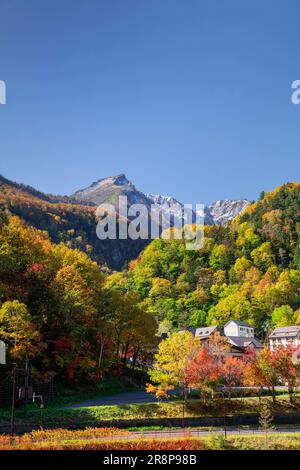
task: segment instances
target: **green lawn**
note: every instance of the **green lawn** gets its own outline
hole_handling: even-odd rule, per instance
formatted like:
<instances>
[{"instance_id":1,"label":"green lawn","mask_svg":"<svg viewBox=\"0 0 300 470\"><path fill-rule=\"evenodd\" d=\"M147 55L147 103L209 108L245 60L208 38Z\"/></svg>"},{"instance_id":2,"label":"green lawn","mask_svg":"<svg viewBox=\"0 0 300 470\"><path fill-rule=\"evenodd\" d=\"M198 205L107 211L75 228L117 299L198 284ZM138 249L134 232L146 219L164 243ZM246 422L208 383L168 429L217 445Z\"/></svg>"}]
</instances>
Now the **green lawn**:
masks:
<instances>
[{"instance_id":1,"label":"green lawn","mask_svg":"<svg viewBox=\"0 0 300 470\"><path fill-rule=\"evenodd\" d=\"M114 377L104 378L99 385L87 386L82 385L74 386L73 387L59 384L56 387L57 395L55 399L46 406L49 408L55 408L64 406L104 396L108 396L124 392L134 391L142 389L137 384L127 377L122 376L120 377Z\"/></svg>"},{"instance_id":2,"label":"green lawn","mask_svg":"<svg viewBox=\"0 0 300 470\"><path fill-rule=\"evenodd\" d=\"M74 408L66 409L62 407L63 399L59 404L46 406L44 414L44 427L51 426L73 427L98 426L105 421L111 422L125 420L140 420L168 418L182 418L182 404L178 401L172 401L160 403L149 403L79 408ZM227 399L224 401L219 400L209 401L205 401L192 399L187 403L185 417L203 417L244 414L255 413L259 412L260 405L258 398L242 398ZM23 409L16 410L16 425L26 424L34 426L39 426L40 422L40 411L38 406L34 405L30 405L27 421L25 421L23 415ZM274 412L281 413L300 412L300 399L297 397L295 405L290 405L287 395L282 395L273 409ZM0 425L9 424L10 416L10 409L2 409L0 412ZM270 398L264 397L260 403L271 403Z\"/></svg>"}]
</instances>

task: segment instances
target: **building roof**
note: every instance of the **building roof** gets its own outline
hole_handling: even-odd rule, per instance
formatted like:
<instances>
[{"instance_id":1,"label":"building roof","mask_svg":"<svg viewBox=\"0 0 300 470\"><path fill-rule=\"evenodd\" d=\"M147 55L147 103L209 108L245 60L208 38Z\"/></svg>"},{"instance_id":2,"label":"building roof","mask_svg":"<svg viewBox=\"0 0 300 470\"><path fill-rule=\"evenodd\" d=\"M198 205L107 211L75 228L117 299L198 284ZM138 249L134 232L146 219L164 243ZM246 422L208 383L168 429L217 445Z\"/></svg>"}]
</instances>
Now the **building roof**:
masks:
<instances>
[{"instance_id":1,"label":"building roof","mask_svg":"<svg viewBox=\"0 0 300 470\"><path fill-rule=\"evenodd\" d=\"M218 331L221 329L217 326L208 326L210 327L193 328L189 327L185 329L187 330L182 330L179 332L187 331L191 332L195 337L199 337L201 340L202 338L204 339L210 336L213 332Z\"/></svg>"},{"instance_id":2,"label":"building roof","mask_svg":"<svg viewBox=\"0 0 300 470\"><path fill-rule=\"evenodd\" d=\"M258 349L264 348L263 347L262 343L256 338L254 336L253 338L249 337L241 337L231 336L227 336L228 339L230 344L232 344L234 346L241 348L245 348L252 344Z\"/></svg>"},{"instance_id":3,"label":"building roof","mask_svg":"<svg viewBox=\"0 0 300 470\"><path fill-rule=\"evenodd\" d=\"M286 338L297 337L300 333L300 325L292 325L294 326L279 327L275 328L269 336L269 338L273 339L278 338L283 338L288 337Z\"/></svg>"},{"instance_id":4,"label":"building roof","mask_svg":"<svg viewBox=\"0 0 300 470\"><path fill-rule=\"evenodd\" d=\"M206 327L196 328L195 331L195 337L207 337L211 335L214 332L218 330L218 327L216 326L208 326L210 327Z\"/></svg>"},{"instance_id":5,"label":"building roof","mask_svg":"<svg viewBox=\"0 0 300 470\"><path fill-rule=\"evenodd\" d=\"M253 326L246 322L238 320L230 320L223 326L225 327L232 322L233 322L238 325L241 326L247 327L249 328L253 328Z\"/></svg>"}]
</instances>

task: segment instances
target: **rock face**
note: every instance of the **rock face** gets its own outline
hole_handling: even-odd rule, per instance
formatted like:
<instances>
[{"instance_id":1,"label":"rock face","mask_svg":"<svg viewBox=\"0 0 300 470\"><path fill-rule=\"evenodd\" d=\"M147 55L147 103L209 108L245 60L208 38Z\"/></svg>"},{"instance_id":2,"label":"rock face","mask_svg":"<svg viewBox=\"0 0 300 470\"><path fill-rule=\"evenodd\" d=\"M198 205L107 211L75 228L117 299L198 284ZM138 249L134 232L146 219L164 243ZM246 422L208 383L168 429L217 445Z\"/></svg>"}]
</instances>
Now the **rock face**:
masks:
<instances>
[{"instance_id":1,"label":"rock face","mask_svg":"<svg viewBox=\"0 0 300 470\"><path fill-rule=\"evenodd\" d=\"M118 205L118 196L122 195L127 196L129 205L137 203L145 205L150 210L151 205L158 209L161 209L166 218L172 213L175 221L181 219L183 204L173 197L160 195L145 194L135 188L132 182L128 180L124 173L120 175L104 178L97 181L87 188L75 192L71 197L77 201L93 203L98 205L105 202L115 205ZM225 225L242 212L251 203L245 199L239 200L220 200L204 207L204 222L207 226L216 224ZM195 220L195 214L193 211L193 220Z\"/></svg>"},{"instance_id":2,"label":"rock face","mask_svg":"<svg viewBox=\"0 0 300 470\"><path fill-rule=\"evenodd\" d=\"M120 175L104 178L92 183L92 185L84 189L75 192L71 197L79 201L92 202L97 205L104 203L109 203L115 205L118 203L118 196L127 196L129 204L140 203L149 206L150 202L145 194L137 190L133 184L126 178L125 174L120 174Z\"/></svg>"},{"instance_id":3,"label":"rock face","mask_svg":"<svg viewBox=\"0 0 300 470\"><path fill-rule=\"evenodd\" d=\"M213 203L208 206L208 210L213 220L214 224L221 225L226 225L232 220L240 214L250 205L250 201L244 199L239 200L219 200Z\"/></svg>"}]
</instances>

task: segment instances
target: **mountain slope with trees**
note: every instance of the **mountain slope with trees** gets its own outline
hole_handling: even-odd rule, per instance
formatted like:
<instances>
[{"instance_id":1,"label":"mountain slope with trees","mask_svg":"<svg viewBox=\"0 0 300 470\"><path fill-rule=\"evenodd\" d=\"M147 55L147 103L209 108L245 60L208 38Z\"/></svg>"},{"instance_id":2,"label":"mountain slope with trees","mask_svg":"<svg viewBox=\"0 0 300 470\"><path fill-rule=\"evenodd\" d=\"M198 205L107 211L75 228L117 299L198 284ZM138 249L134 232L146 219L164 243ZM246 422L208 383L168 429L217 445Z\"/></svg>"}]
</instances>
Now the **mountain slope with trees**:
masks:
<instances>
[{"instance_id":1,"label":"mountain slope with trees","mask_svg":"<svg viewBox=\"0 0 300 470\"><path fill-rule=\"evenodd\" d=\"M167 241L160 239L154 240L135 261L131 262L128 270L123 275L123 285L139 294L144 300L144 306L159 320L161 332L188 326L194 327L215 324L223 325L231 318L246 320L255 326L257 334L263 339L272 327L300 323L300 183L288 183L267 194L263 194L258 202L249 206L240 217L236 219L228 226L205 226L205 245L200 251L186 251L184 241L176 240ZM120 286L120 274L113 274L111 282L116 278Z\"/></svg>"},{"instance_id":2,"label":"mountain slope with trees","mask_svg":"<svg viewBox=\"0 0 300 470\"><path fill-rule=\"evenodd\" d=\"M100 240L96 234L97 219L95 215L96 205L90 202L81 202L70 197L47 195L27 186L10 181L0 176L0 211L9 214L18 216L28 224L36 228L47 232L54 243L63 242L71 248L76 248L86 253L105 268L104 264L113 269L120 269L130 260L136 258L141 251L147 244L145 240Z\"/></svg>"},{"instance_id":3,"label":"mountain slope with trees","mask_svg":"<svg viewBox=\"0 0 300 470\"><path fill-rule=\"evenodd\" d=\"M133 370L137 360L142 364L146 359L147 351L155 342L156 322L151 315L141 309L139 296L132 292L120 295L117 291L105 285L105 275L100 272L100 266L79 250L70 248L63 244L52 244L47 234L27 225L19 217L2 215L0 221L0 337L7 344L7 356L8 364L16 360L22 367L26 353L30 358L33 372L51 374L63 380L78 382L94 382L100 379L104 373L119 374L125 370L127 359L132 358L131 365Z\"/></svg>"}]
</instances>

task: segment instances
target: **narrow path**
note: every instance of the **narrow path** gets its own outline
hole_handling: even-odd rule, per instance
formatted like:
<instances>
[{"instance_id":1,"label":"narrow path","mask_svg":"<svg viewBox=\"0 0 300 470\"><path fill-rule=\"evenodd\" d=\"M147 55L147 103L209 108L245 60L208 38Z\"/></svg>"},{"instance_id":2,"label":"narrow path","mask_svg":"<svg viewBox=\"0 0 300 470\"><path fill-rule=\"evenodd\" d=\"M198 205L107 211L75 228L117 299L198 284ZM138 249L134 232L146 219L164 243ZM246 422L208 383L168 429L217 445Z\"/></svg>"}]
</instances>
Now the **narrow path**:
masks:
<instances>
[{"instance_id":1,"label":"narrow path","mask_svg":"<svg viewBox=\"0 0 300 470\"><path fill-rule=\"evenodd\" d=\"M132 431L127 438L133 438L131 437L140 438L166 438L170 437L174 438L185 437L196 437L207 436L212 432L208 429L194 428L185 428L183 429L167 429L163 430L151 431ZM226 429L226 435L246 435L263 434L265 433L262 429L258 428L249 429L245 429L237 427L231 427ZM276 433L300 433L300 427L295 428L275 428L269 431L269 435ZM224 428L213 427L212 430L215 433L224 433Z\"/></svg>"},{"instance_id":2,"label":"narrow path","mask_svg":"<svg viewBox=\"0 0 300 470\"><path fill-rule=\"evenodd\" d=\"M159 401L152 395L144 391L134 391L132 392L125 392L118 394L110 396L106 396L87 400L82 402L66 406L65 408L91 407L96 406L107 405L105 406L114 405L124 405L128 404L149 403L154 403ZM174 390L173 393L174 394L179 392Z\"/></svg>"}]
</instances>

